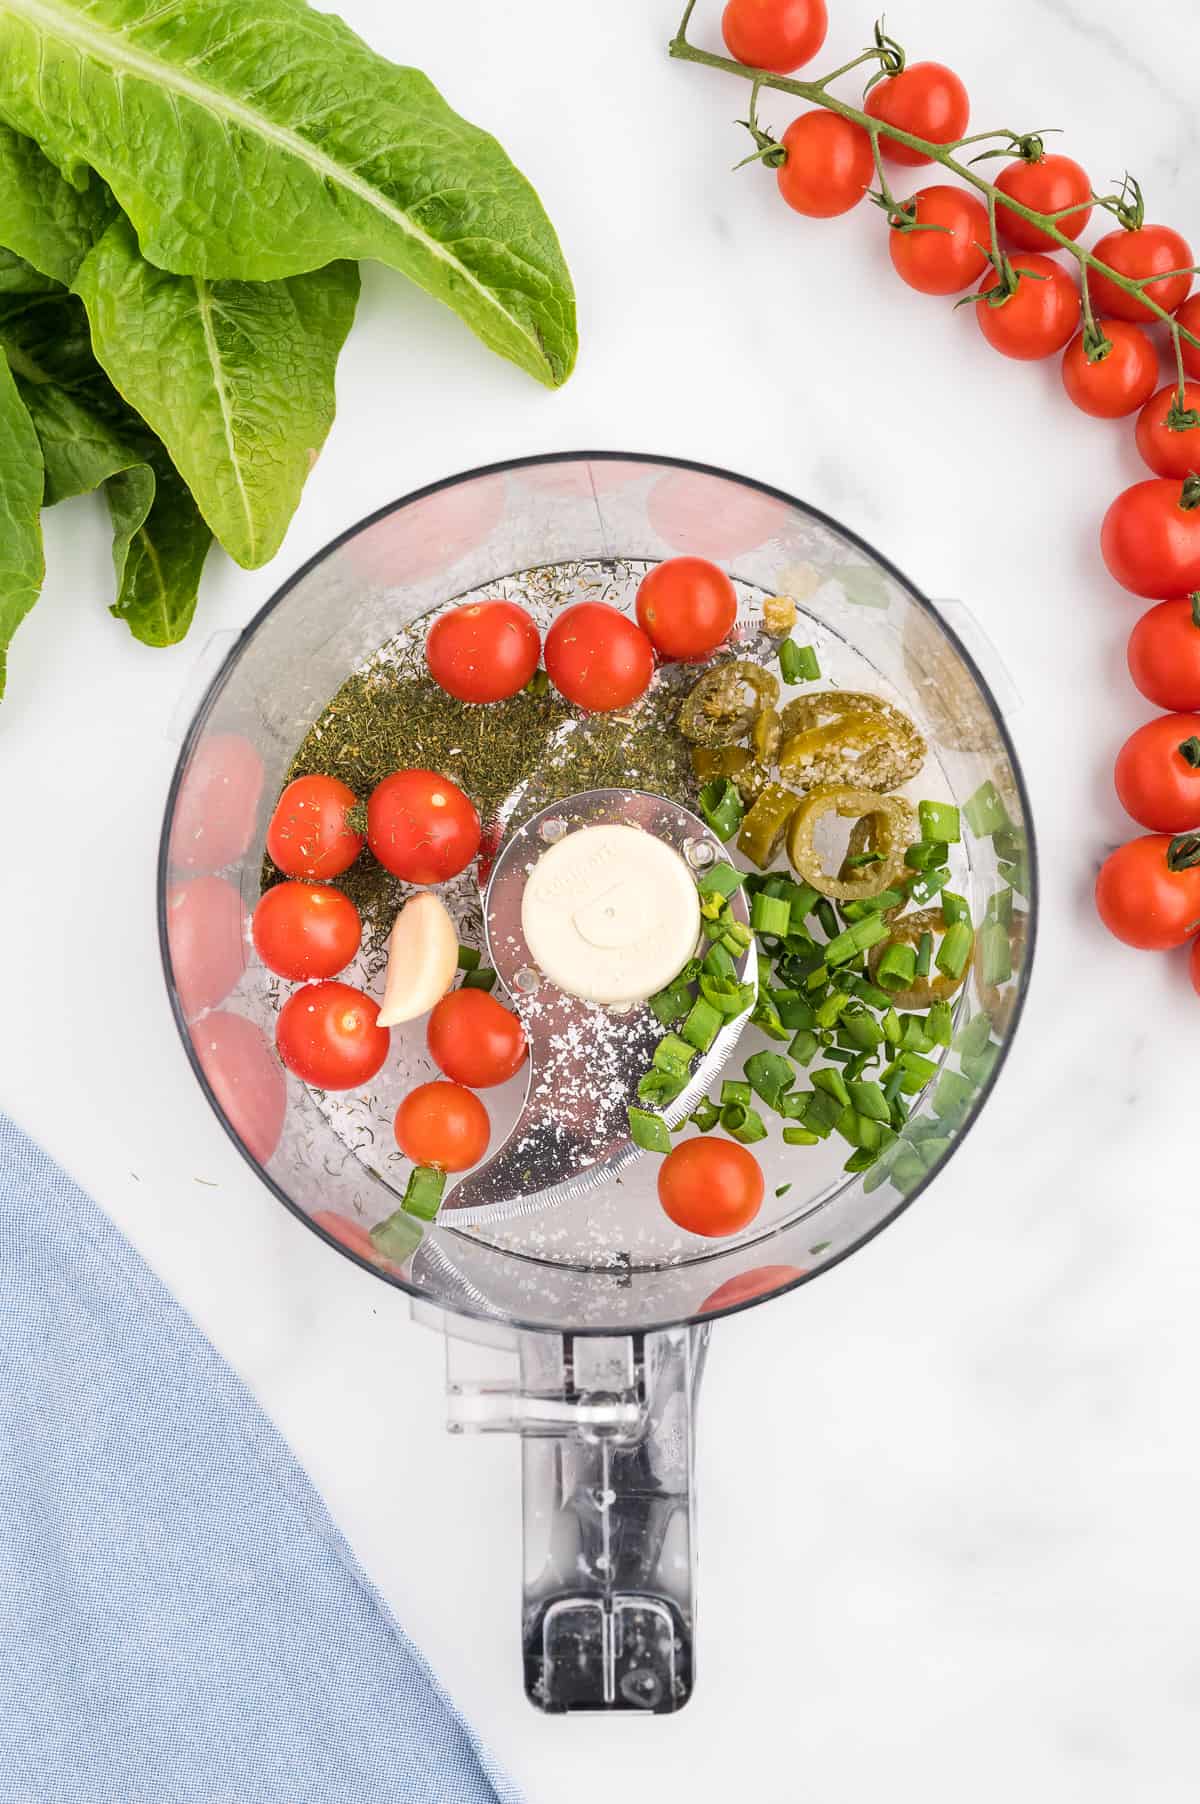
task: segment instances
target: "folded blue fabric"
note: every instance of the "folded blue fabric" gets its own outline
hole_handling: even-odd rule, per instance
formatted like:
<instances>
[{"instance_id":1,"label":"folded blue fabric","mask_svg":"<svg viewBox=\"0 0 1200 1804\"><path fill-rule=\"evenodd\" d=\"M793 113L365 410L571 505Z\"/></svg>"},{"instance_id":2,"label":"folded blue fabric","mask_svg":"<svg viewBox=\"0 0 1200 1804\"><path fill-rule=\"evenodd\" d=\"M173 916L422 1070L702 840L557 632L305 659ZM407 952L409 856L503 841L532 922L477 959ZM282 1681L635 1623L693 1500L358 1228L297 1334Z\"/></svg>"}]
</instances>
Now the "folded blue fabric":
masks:
<instances>
[{"instance_id":1,"label":"folded blue fabric","mask_svg":"<svg viewBox=\"0 0 1200 1804\"><path fill-rule=\"evenodd\" d=\"M365 1577L294 1458L243 1386L98 1208L19 1131L0 1115L0 1799L5 1804L422 1804L515 1804L517 1794L492 1763Z\"/></svg>"}]
</instances>

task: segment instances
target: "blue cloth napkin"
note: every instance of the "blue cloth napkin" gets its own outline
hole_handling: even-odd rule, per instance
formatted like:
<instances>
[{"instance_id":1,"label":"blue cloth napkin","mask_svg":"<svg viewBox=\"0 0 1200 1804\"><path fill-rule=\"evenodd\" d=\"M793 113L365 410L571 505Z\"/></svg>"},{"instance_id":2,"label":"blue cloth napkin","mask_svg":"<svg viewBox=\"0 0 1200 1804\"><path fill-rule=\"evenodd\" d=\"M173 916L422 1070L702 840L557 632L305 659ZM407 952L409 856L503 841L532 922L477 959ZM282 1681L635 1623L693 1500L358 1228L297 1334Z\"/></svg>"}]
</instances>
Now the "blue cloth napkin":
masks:
<instances>
[{"instance_id":1,"label":"blue cloth napkin","mask_svg":"<svg viewBox=\"0 0 1200 1804\"><path fill-rule=\"evenodd\" d=\"M5 1804L430 1804L516 1804L517 1793L495 1767L372 1587L287 1447L236 1377L99 1209L15 1127L0 1115L0 1799Z\"/></svg>"}]
</instances>

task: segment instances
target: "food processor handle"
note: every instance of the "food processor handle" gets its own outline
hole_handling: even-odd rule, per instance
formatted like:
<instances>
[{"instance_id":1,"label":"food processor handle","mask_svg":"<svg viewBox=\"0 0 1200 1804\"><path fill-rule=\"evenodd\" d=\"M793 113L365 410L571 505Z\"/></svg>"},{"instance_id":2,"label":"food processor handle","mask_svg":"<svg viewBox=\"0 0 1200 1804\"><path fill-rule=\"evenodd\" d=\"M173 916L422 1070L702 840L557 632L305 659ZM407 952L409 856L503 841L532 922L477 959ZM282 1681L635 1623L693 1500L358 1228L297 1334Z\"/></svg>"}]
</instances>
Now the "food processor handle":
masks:
<instances>
[{"instance_id":1,"label":"food processor handle","mask_svg":"<svg viewBox=\"0 0 1200 1804\"><path fill-rule=\"evenodd\" d=\"M688 1701L693 1685L695 1608L694 1410L710 1330L705 1327L608 1337L520 1332L508 1338L517 1371L508 1381L465 1376L459 1323L447 1324L449 1426L452 1432L516 1431L523 1441L524 1565L522 1635L526 1695L542 1712L605 1711L676 1712ZM499 1336L485 1336L495 1350Z\"/></svg>"}]
</instances>

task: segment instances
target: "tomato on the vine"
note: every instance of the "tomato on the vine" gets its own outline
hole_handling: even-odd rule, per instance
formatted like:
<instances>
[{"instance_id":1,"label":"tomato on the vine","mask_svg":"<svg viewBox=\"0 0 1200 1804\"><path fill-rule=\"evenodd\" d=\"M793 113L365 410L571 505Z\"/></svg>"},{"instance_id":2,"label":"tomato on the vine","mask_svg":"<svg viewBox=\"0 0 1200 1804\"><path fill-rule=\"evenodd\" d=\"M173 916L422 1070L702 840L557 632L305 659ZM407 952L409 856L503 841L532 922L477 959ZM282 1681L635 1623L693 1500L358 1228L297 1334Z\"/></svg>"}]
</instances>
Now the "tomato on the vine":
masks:
<instances>
[{"instance_id":1,"label":"tomato on the vine","mask_svg":"<svg viewBox=\"0 0 1200 1804\"><path fill-rule=\"evenodd\" d=\"M454 1082L434 1081L417 1087L405 1097L395 1115L394 1130L399 1149L415 1164L450 1172L463 1171L483 1157L490 1139L490 1122L486 1108L471 1091Z\"/></svg>"},{"instance_id":2,"label":"tomato on the vine","mask_svg":"<svg viewBox=\"0 0 1200 1804\"><path fill-rule=\"evenodd\" d=\"M636 603L637 620L661 657L689 661L706 659L726 640L736 621L737 599L732 582L718 566L700 557L682 556L663 561L648 572L638 588Z\"/></svg>"},{"instance_id":3,"label":"tomato on the vine","mask_svg":"<svg viewBox=\"0 0 1200 1804\"><path fill-rule=\"evenodd\" d=\"M819 51L825 39L828 27L826 0L729 0L722 15L722 32L727 49L733 58L746 65L780 74L789 74L805 64Z\"/></svg>"},{"instance_id":4,"label":"tomato on the vine","mask_svg":"<svg viewBox=\"0 0 1200 1804\"><path fill-rule=\"evenodd\" d=\"M1148 598L1163 597L1170 599L1187 596L1200 587L1200 477L1181 482L1156 477L1135 484L1118 496L1107 511L1101 529L1101 550L1107 568L1116 581L1134 594Z\"/></svg>"},{"instance_id":5,"label":"tomato on the vine","mask_svg":"<svg viewBox=\"0 0 1200 1804\"><path fill-rule=\"evenodd\" d=\"M1152 833L1129 842L1110 855L1101 867L1096 886L1096 905L1103 923L1115 937L1138 949L1167 950L1183 944L1200 929L1200 834L1172 836Z\"/></svg>"},{"instance_id":6,"label":"tomato on the vine","mask_svg":"<svg viewBox=\"0 0 1200 1804\"><path fill-rule=\"evenodd\" d=\"M776 170L777 185L784 201L800 214L817 218L836 217L849 211L863 199L872 182L875 168L869 135L860 125L821 108L799 115L785 130L780 141L787 158Z\"/></svg>"},{"instance_id":7,"label":"tomato on the vine","mask_svg":"<svg viewBox=\"0 0 1200 1804\"><path fill-rule=\"evenodd\" d=\"M355 904L341 891L329 885L290 881L275 885L262 895L253 914L251 933L256 950L269 971L292 981L331 978L345 968L357 953L361 937L361 921Z\"/></svg>"},{"instance_id":8,"label":"tomato on the vine","mask_svg":"<svg viewBox=\"0 0 1200 1804\"><path fill-rule=\"evenodd\" d=\"M462 702L481 704L507 699L525 687L538 667L541 643L537 627L525 608L503 599L456 607L435 620L426 637L426 660L431 677L446 692Z\"/></svg>"},{"instance_id":9,"label":"tomato on the vine","mask_svg":"<svg viewBox=\"0 0 1200 1804\"><path fill-rule=\"evenodd\" d=\"M367 837L372 853L387 870L405 882L421 885L438 884L459 875L475 857L481 840L481 823L475 806L457 785L438 773L423 769L408 769L392 773L376 786L367 803Z\"/></svg>"},{"instance_id":10,"label":"tomato on the vine","mask_svg":"<svg viewBox=\"0 0 1200 1804\"><path fill-rule=\"evenodd\" d=\"M1183 397L1183 425L1172 425L1172 415L1179 416L1177 384L1170 384L1160 390L1144 405L1136 424L1136 444L1144 462L1159 476L1182 479L1193 472L1200 473L1200 382L1185 382Z\"/></svg>"},{"instance_id":11,"label":"tomato on the vine","mask_svg":"<svg viewBox=\"0 0 1200 1804\"><path fill-rule=\"evenodd\" d=\"M1115 762L1115 785L1118 798L1128 814L1142 826L1154 832L1181 833L1200 828L1200 714L1171 713L1148 722L1128 737Z\"/></svg>"},{"instance_id":12,"label":"tomato on the vine","mask_svg":"<svg viewBox=\"0 0 1200 1804\"><path fill-rule=\"evenodd\" d=\"M604 602L584 602L570 606L556 617L545 638L545 666L553 686L568 700L589 711L605 712L630 705L644 694L653 676L654 651L648 635L624 614Z\"/></svg>"},{"instance_id":13,"label":"tomato on the vine","mask_svg":"<svg viewBox=\"0 0 1200 1804\"><path fill-rule=\"evenodd\" d=\"M1167 312L1174 312L1191 292L1193 255L1187 241L1171 227L1144 224L1131 230L1121 227L1099 239L1091 250L1100 263L1126 279L1160 278L1147 284L1143 292ZM1095 267L1090 272L1090 293L1094 310L1138 323L1158 318L1139 296L1128 293Z\"/></svg>"},{"instance_id":14,"label":"tomato on the vine","mask_svg":"<svg viewBox=\"0 0 1200 1804\"><path fill-rule=\"evenodd\" d=\"M1082 411L1096 418L1121 418L1138 410L1153 393L1160 377L1158 351L1143 329L1126 321L1103 318L1096 323L1110 348L1094 360L1089 360L1085 346L1085 332L1079 331L1065 351L1061 368L1064 387L1070 400Z\"/></svg>"},{"instance_id":15,"label":"tomato on the vine","mask_svg":"<svg viewBox=\"0 0 1200 1804\"><path fill-rule=\"evenodd\" d=\"M1164 601L1147 611L1133 628L1126 658L1135 687L1150 701L1167 710L1187 712L1200 711L1200 594Z\"/></svg>"},{"instance_id":16,"label":"tomato on the vine","mask_svg":"<svg viewBox=\"0 0 1200 1804\"><path fill-rule=\"evenodd\" d=\"M356 806L357 796L343 783L328 775L310 775L296 779L284 789L273 813L266 838L266 849L275 866L286 876L324 880L342 874L356 860L365 839L347 824L347 813Z\"/></svg>"},{"instance_id":17,"label":"tomato on the vine","mask_svg":"<svg viewBox=\"0 0 1200 1804\"><path fill-rule=\"evenodd\" d=\"M658 1193L661 1206L671 1221L688 1232L711 1238L735 1234L750 1223L760 1210L765 1188L762 1170L754 1156L740 1143L724 1139L697 1137L681 1141L663 1160L658 1177Z\"/></svg>"},{"instance_id":18,"label":"tomato on the vine","mask_svg":"<svg viewBox=\"0 0 1200 1804\"><path fill-rule=\"evenodd\" d=\"M1200 341L1200 292L1186 299L1175 313L1175 322ZM1183 365L1188 375L1200 378L1200 345L1191 344L1187 339L1181 338L1180 342Z\"/></svg>"},{"instance_id":19,"label":"tomato on the vine","mask_svg":"<svg viewBox=\"0 0 1200 1804\"><path fill-rule=\"evenodd\" d=\"M1010 260L1017 284L1007 292L1000 277L990 274L981 287L975 307L977 321L986 340L1000 353L1018 360L1038 360L1064 348L1078 327L1081 307L1079 291L1071 276L1056 262L1036 252L1022 252Z\"/></svg>"},{"instance_id":20,"label":"tomato on the vine","mask_svg":"<svg viewBox=\"0 0 1200 1804\"><path fill-rule=\"evenodd\" d=\"M959 188L938 184L919 190L903 207L905 223L891 225L889 247L892 263L903 282L922 293L941 296L956 293L978 280L987 266L991 235L987 210L974 196Z\"/></svg>"},{"instance_id":21,"label":"tomato on the vine","mask_svg":"<svg viewBox=\"0 0 1200 1804\"><path fill-rule=\"evenodd\" d=\"M516 1073L526 1058L526 1033L516 1015L487 992L476 988L461 988L451 992L435 1005L430 1015L427 1030L427 1046L435 1064L453 1082L476 1090L504 1083Z\"/></svg>"},{"instance_id":22,"label":"tomato on the vine","mask_svg":"<svg viewBox=\"0 0 1200 1804\"><path fill-rule=\"evenodd\" d=\"M390 1046L390 1030L377 1024L378 1005L356 988L339 981L308 984L294 991L281 1008L276 1023L276 1044L284 1065L302 1081L325 1090L352 1089L368 1081L381 1069Z\"/></svg>"},{"instance_id":23,"label":"tomato on the vine","mask_svg":"<svg viewBox=\"0 0 1200 1804\"><path fill-rule=\"evenodd\" d=\"M1056 220L1057 229L1065 236L1076 240L1085 228L1092 214L1092 187L1090 177L1078 162L1064 154L1044 152L1031 160L1021 157L1003 167L996 179L996 188L1013 200L1042 215L1060 213L1067 208L1078 209ZM1050 252L1062 247L1049 234L999 202L996 224L1001 241L1012 248Z\"/></svg>"},{"instance_id":24,"label":"tomato on the vine","mask_svg":"<svg viewBox=\"0 0 1200 1804\"><path fill-rule=\"evenodd\" d=\"M963 82L951 69L934 62L915 63L875 84L865 102L866 113L881 121L938 145L955 142L965 134L970 114L969 98ZM890 161L907 166L919 166L933 161L931 157L883 133L880 139L881 153Z\"/></svg>"}]
</instances>

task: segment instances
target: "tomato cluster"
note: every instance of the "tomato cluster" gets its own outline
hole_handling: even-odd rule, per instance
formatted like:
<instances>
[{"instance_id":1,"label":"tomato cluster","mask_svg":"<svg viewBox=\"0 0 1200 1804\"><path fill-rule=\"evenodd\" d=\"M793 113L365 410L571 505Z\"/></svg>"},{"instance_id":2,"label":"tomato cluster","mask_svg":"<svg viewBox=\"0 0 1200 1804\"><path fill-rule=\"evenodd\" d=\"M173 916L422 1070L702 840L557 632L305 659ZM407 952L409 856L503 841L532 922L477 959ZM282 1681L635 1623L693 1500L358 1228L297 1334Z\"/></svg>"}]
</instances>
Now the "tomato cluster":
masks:
<instances>
[{"instance_id":1,"label":"tomato cluster","mask_svg":"<svg viewBox=\"0 0 1200 1804\"><path fill-rule=\"evenodd\" d=\"M1141 190L1128 177L1121 195L1098 201L1088 172L1069 155L1048 153L1040 136L997 133L1016 152L995 178L992 212L968 189L939 181L898 199L881 178L876 196L888 211L891 262L901 280L922 294L954 295L976 286L973 311L983 338L1002 355L1027 362L1060 354L1066 396L1084 413L1103 420L1137 416L1133 442L1152 475L1118 495L1103 520L1100 548L1109 572L1127 591L1157 603L1136 626L1129 646L1129 670L1142 694L1170 713L1133 734L1116 761L1116 792L1132 818L1153 832L1123 847L1103 866L1096 895L1101 918L1118 938L1146 948L1181 944L1200 932L1200 609L1200 293L1193 295L1193 251L1174 227L1145 221ZM796 211L814 218L837 217L861 203L878 176L870 131L857 119L818 104L791 122L776 145L750 115L761 159L774 169L781 198ZM971 118L969 96L957 73L936 62L910 63L879 27L879 67L865 94L865 114L890 129L877 133L879 157L902 168L931 163L930 146L960 146ZM809 59L824 38L823 9L796 0L729 0L722 27L731 55L759 69L789 71ZM1087 306L1074 272L1055 257L1083 234L1098 206L1117 220L1089 250ZM1159 346L1152 335L1164 315L1175 315L1176 380L1161 384ZM1200 936L1191 967L1200 988Z\"/></svg>"}]
</instances>

